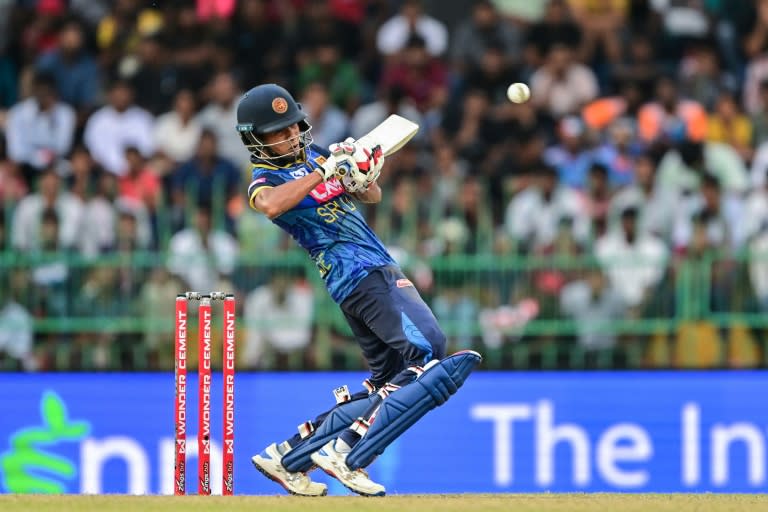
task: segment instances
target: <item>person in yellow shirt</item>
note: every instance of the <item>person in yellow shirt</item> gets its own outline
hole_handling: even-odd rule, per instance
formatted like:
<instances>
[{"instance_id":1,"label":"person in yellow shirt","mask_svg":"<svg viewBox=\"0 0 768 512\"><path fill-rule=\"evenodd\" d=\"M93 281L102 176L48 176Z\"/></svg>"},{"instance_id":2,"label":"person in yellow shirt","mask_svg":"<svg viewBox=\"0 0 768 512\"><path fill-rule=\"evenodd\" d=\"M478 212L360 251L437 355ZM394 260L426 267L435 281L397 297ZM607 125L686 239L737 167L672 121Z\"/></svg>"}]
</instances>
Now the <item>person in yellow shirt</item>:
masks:
<instances>
[{"instance_id":1,"label":"person in yellow shirt","mask_svg":"<svg viewBox=\"0 0 768 512\"><path fill-rule=\"evenodd\" d=\"M753 128L751 120L741 109L732 92L723 90L719 95L715 104L714 111L708 118L707 141L726 143L732 146L745 161L750 161L755 150L752 146L753 134Z\"/></svg>"}]
</instances>

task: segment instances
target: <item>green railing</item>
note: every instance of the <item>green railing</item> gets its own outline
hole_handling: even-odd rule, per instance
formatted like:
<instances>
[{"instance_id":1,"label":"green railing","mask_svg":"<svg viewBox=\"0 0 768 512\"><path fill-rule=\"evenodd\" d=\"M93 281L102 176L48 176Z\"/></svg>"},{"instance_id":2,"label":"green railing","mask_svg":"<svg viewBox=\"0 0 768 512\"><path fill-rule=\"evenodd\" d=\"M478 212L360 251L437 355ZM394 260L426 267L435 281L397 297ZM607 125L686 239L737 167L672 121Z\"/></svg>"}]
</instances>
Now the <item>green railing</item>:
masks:
<instances>
[{"instance_id":1,"label":"green railing","mask_svg":"<svg viewBox=\"0 0 768 512\"><path fill-rule=\"evenodd\" d=\"M712 254L694 259L672 260L666 264L662 279L650 289L641 303L614 312L610 301L595 313L578 316L563 306L564 287L577 281L600 289L602 270L592 258L526 257L490 254L446 256L409 265L406 270L436 314L449 340L449 350L473 348L485 354L484 368L539 369L766 366L768 321L749 279L749 260ZM187 287L166 270L166 254L133 253L88 259L73 255L57 254L37 255L5 253L0 256L0 295L25 307L34 318L35 351L42 369L165 369L172 367L174 295ZM238 294L238 342L241 368L316 369L357 369L365 366L339 308L330 300L311 262L297 249L272 256L245 253L231 276L226 276L221 287ZM267 333L280 328L269 313L244 315L250 292L271 282L275 275L286 275L289 283L304 280L313 289L309 324L311 345L284 355L265 342L260 357L244 360L255 333ZM637 271L642 262L616 262L627 275ZM585 344L585 340L603 340L595 346ZM4 367L16 367L6 358Z\"/></svg>"}]
</instances>

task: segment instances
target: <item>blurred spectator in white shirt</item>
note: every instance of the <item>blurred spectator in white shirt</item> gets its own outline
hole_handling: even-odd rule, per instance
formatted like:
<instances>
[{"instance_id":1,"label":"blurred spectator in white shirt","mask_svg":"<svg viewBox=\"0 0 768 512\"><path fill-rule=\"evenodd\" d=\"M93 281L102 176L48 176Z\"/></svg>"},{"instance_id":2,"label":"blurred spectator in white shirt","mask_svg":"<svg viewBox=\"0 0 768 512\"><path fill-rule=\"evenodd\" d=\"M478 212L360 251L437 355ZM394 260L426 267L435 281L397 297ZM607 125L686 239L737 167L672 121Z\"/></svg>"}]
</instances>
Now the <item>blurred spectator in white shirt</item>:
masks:
<instances>
[{"instance_id":1,"label":"blurred spectator in white shirt","mask_svg":"<svg viewBox=\"0 0 768 512\"><path fill-rule=\"evenodd\" d=\"M679 196L671 189L657 186L656 177L656 165L652 157L648 154L641 154L634 162L634 183L622 189L612 198L610 208L610 224L613 226L620 222L621 211L631 206L638 209L638 227L641 233L652 233L666 241L670 240L675 219Z\"/></svg>"},{"instance_id":2,"label":"blurred spectator in white shirt","mask_svg":"<svg viewBox=\"0 0 768 512\"><path fill-rule=\"evenodd\" d=\"M137 249L148 249L152 240L152 231L148 211L142 202L125 197L118 198L118 186L116 177L103 171L97 178L93 195L89 197L85 204L78 245L80 252L87 257L93 257L115 248L117 239L117 228L120 214L128 214L135 218L136 225L136 235Z\"/></svg>"},{"instance_id":3,"label":"blurred spectator in white shirt","mask_svg":"<svg viewBox=\"0 0 768 512\"><path fill-rule=\"evenodd\" d=\"M59 246L66 248L70 248L74 246L80 234L83 211L83 206L80 201L67 191L62 189L61 179L53 169L49 168L41 173L38 180L38 191L23 198L18 204L13 215L11 239L12 245L15 249L26 251L40 248L40 233L41 217L44 210L53 209L58 214L59 234Z\"/></svg>"},{"instance_id":4,"label":"blurred spectator in white shirt","mask_svg":"<svg viewBox=\"0 0 768 512\"><path fill-rule=\"evenodd\" d=\"M382 24L376 36L376 44L379 52L385 56L393 56L402 50L413 33L417 34L425 41L427 50L432 57L440 57L448 48L448 31L442 22L424 13L421 0L404 0L399 13Z\"/></svg>"},{"instance_id":5,"label":"blurred spectator in white shirt","mask_svg":"<svg viewBox=\"0 0 768 512\"><path fill-rule=\"evenodd\" d=\"M312 136L314 143L326 149L332 143L344 140L349 134L349 118L345 112L331 102L326 86L320 81L307 84L301 95L302 108L307 112L312 126Z\"/></svg>"},{"instance_id":6,"label":"blurred spectator in white shirt","mask_svg":"<svg viewBox=\"0 0 768 512\"><path fill-rule=\"evenodd\" d=\"M596 97L599 91L596 76L591 69L575 60L574 50L562 43L555 43L550 48L544 64L534 72L531 78L532 101L541 108L553 118L558 119L566 115L578 113L581 108Z\"/></svg>"},{"instance_id":7,"label":"blurred spectator in white shirt","mask_svg":"<svg viewBox=\"0 0 768 512\"><path fill-rule=\"evenodd\" d=\"M168 259L168 267L172 273L180 277L191 290L206 292L214 290L221 279L231 275L235 268L239 250L237 242L230 234L225 231L213 228L210 206L203 204L197 206L195 216L195 226L183 229L172 236L169 242Z\"/></svg>"},{"instance_id":8,"label":"blurred spectator in white shirt","mask_svg":"<svg viewBox=\"0 0 768 512\"><path fill-rule=\"evenodd\" d=\"M36 369L36 362L33 355L33 340L34 336L33 325L33 318L29 311L12 296L12 287L3 285L3 289L0 293L0 368L16 370L21 369L29 371ZM10 359L10 364L5 361Z\"/></svg>"},{"instance_id":9,"label":"blurred spectator in white shirt","mask_svg":"<svg viewBox=\"0 0 768 512\"><path fill-rule=\"evenodd\" d=\"M274 269L270 272L271 276L270 282L251 291L245 299L244 312L247 334L242 360L247 368L253 369L261 367L278 368L286 366L273 360L284 359L293 354L300 354L307 350L312 338L312 322L314 314L314 296L311 287L304 281L281 269Z\"/></svg>"},{"instance_id":10,"label":"blurred spectator in white shirt","mask_svg":"<svg viewBox=\"0 0 768 512\"><path fill-rule=\"evenodd\" d=\"M614 323L622 318L626 307L622 296L611 285L604 274L598 269L591 269L585 279L574 281L563 287L560 296L560 308L563 313L575 320L578 342L584 349L591 350L610 348L616 345L616 335Z\"/></svg>"},{"instance_id":11,"label":"blurred spectator in white shirt","mask_svg":"<svg viewBox=\"0 0 768 512\"><path fill-rule=\"evenodd\" d=\"M705 175L702 179L700 190L695 194L683 200L678 211L678 217L675 223L673 239L674 247L681 251L686 249L692 241L694 232L694 223L699 221L703 226L710 246L729 250L735 252L742 248L747 238L748 221L745 217L744 202L738 195L725 193L716 177Z\"/></svg>"},{"instance_id":12,"label":"blurred spectator in white shirt","mask_svg":"<svg viewBox=\"0 0 768 512\"><path fill-rule=\"evenodd\" d=\"M505 219L505 228L510 235L521 247L531 250L551 244L555 239L560 221L564 219L572 219L574 235L578 242L585 243L588 239L590 230L589 221L585 211L582 211L582 203L577 192L563 185L558 185L557 172L549 166L542 165L536 170L534 183L514 196L507 208Z\"/></svg>"},{"instance_id":13,"label":"blurred spectator in white shirt","mask_svg":"<svg viewBox=\"0 0 768 512\"><path fill-rule=\"evenodd\" d=\"M93 113L86 124L84 135L84 141L95 161L108 171L118 176L122 175L128 167L125 158L125 147L132 146L137 147L144 157L148 158L153 154L155 143L153 136L153 130L154 120L151 114L133 103L133 89L128 82L118 80L110 87L108 104Z\"/></svg>"},{"instance_id":14,"label":"blurred spectator in white shirt","mask_svg":"<svg viewBox=\"0 0 768 512\"><path fill-rule=\"evenodd\" d=\"M661 240L652 234L639 232L637 224L638 210L632 206L622 211L620 225L597 240L594 249L595 255L611 286L619 295L627 307L634 308L641 306L664 275L668 254L668 250Z\"/></svg>"},{"instance_id":15,"label":"blurred spectator in white shirt","mask_svg":"<svg viewBox=\"0 0 768 512\"><path fill-rule=\"evenodd\" d=\"M195 118L196 106L194 93L188 89L181 89L176 93L173 110L156 117L153 134L157 145L156 150L177 164L192 158L202 131L202 127L199 121Z\"/></svg>"},{"instance_id":16,"label":"blurred spectator in white shirt","mask_svg":"<svg viewBox=\"0 0 768 512\"><path fill-rule=\"evenodd\" d=\"M749 179L745 163L732 147L724 143L708 142L703 143L685 140L675 148L667 151L660 161L656 178L658 186L666 189L673 190L677 193L688 193L697 191L703 175L710 174L717 177L723 190L732 193L741 193L747 190L749 183Z\"/></svg>"},{"instance_id":17,"label":"blurred spectator in white shirt","mask_svg":"<svg viewBox=\"0 0 768 512\"><path fill-rule=\"evenodd\" d=\"M34 77L32 86L33 96L9 108L6 129L7 149L10 159L28 168L26 174L30 185L33 181L34 172L54 164L60 159L65 158L71 148L75 130L76 114L72 107L58 100L55 80L51 74L39 72Z\"/></svg>"},{"instance_id":18,"label":"blurred spectator in white shirt","mask_svg":"<svg viewBox=\"0 0 768 512\"><path fill-rule=\"evenodd\" d=\"M250 153L245 147L235 131L237 121L236 112L239 94L238 85L232 73L226 72L219 72L213 78L208 87L210 103L202 109L195 119L203 128L212 130L217 136L219 152L221 156L234 163L239 169L250 164Z\"/></svg>"}]
</instances>

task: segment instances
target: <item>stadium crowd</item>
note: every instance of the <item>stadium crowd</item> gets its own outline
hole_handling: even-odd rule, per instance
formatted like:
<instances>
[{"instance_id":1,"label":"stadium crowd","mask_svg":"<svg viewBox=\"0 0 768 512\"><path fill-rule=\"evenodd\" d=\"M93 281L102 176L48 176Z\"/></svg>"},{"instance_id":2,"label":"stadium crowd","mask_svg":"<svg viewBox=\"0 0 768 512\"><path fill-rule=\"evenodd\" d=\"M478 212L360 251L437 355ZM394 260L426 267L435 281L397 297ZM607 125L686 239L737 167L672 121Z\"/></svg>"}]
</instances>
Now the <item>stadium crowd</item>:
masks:
<instances>
[{"instance_id":1,"label":"stadium crowd","mask_svg":"<svg viewBox=\"0 0 768 512\"><path fill-rule=\"evenodd\" d=\"M250 325L242 354L243 367L284 367L299 352L299 367L315 367L306 349L313 343L314 294L302 272L246 272L242 262L276 258L290 246L266 219L247 210L244 194L249 178L249 156L234 130L236 105L241 92L259 83L276 82L293 91L309 114L314 141L321 146L365 133L393 112L420 123L419 137L390 159L381 180L387 199L366 212L370 222L417 280L440 319L452 320L452 348L509 343L504 326L537 316L575 321L575 343L589 350L616 346L622 336L595 326L616 320L677 314L669 303L677 262L710 259L711 310L734 310L736 294L759 311L768 310L768 261L743 257L765 253L768 241L768 0L728 2L724 0L484 0L451 2L464 17L443 21L438 1L400 0L0 0L0 255L0 351L15 369L57 369L56 346L92 347L94 368L111 368L110 345L145 343L152 368L166 365L172 339L165 328L139 333L109 328L64 336L45 320L133 315L158 324L170 321L174 295L182 289L236 289L246 322L268 316L274 325ZM451 255L492 255L496 258L592 258L597 265L576 273L558 266L541 268L492 298L471 284L473 273L443 274L420 263ZM526 104L510 104L505 91L511 82L528 82L534 95ZM150 259L142 266L130 255L140 253Z\"/></svg>"}]
</instances>

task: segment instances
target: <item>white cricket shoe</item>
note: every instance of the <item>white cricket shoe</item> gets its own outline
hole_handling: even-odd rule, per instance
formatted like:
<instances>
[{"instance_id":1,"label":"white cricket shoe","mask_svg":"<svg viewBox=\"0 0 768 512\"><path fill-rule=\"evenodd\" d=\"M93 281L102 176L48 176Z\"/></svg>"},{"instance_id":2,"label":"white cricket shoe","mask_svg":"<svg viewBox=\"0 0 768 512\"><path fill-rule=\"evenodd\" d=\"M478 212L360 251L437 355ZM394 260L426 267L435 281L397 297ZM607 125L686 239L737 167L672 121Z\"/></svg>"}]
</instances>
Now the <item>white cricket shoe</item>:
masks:
<instances>
[{"instance_id":1,"label":"white cricket shoe","mask_svg":"<svg viewBox=\"0 0 768 512\"><path fill-rule=\"evenodd\" d=\"M313 482L307 474L300 472L293 473L288 471L282 466L281 461L282 456L279 452L275 443L273 443L265 448L263 452L252 457L252 462L256 469L270 479L282 486L285 490L291 494L301 496L323 496L327 494L327 487L324 483Z\"/></svg>"},{"instance_id":2,"label":"white cricket shoe","mask_svg":"<svg viewBox=\"0 0 768 512\"><path fill-rule=\"evenodd\" d=\"M334 446L335 440L331 440L319 450L311 455L312 461L329 475L335 478L351 491L364 496L385 496L385 487L371 480L363 469L351 470L346 464L346 454L339 453Z\"/></svg>"}]
</instances>

